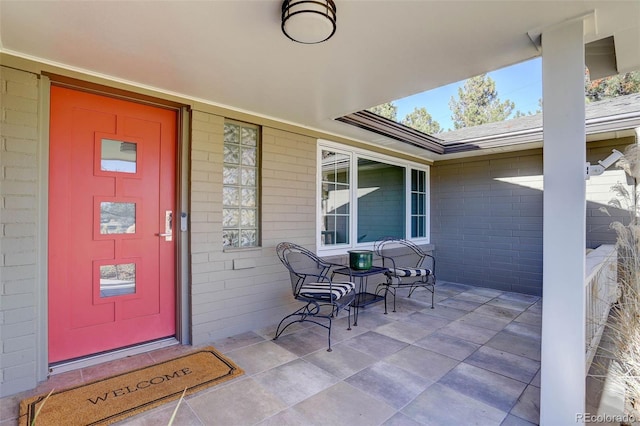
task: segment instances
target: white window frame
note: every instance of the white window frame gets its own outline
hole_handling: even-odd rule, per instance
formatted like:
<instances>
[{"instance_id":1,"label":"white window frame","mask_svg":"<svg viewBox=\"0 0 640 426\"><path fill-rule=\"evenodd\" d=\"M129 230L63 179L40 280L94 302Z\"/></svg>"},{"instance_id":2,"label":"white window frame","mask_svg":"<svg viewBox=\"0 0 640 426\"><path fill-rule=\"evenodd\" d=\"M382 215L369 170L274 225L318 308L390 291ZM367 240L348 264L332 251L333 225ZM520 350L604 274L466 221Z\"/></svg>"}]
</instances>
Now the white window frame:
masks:
<instances>
[{"instance_id":1,"label":"white window frame","mask_svg":"<svg viewBox=\"0 0 640 426\"><path fill-rule=\"evenodd\" d=\"M319 139L317 145L316 208L316 245L317 253L324 256L344 254L353 249L373 249L374 242L357 243L357 236L358 198L357 194L358 184L357 180L358 170L358 159L362 158L404 168L405 174L405 238L419 244L430 244L430 166L397 158L326 140ZM349 239L350 243L327 247L322 245L322 207L319 202L322 192L322 150L329 150L348 155L350 159L349 182L350 193L349 200L350 205L349 216ZM419 238L411 238L411 169L425 172L425 184L427 192L425 211L426 215L426 236Z\"/></svg>"}]
</instances>

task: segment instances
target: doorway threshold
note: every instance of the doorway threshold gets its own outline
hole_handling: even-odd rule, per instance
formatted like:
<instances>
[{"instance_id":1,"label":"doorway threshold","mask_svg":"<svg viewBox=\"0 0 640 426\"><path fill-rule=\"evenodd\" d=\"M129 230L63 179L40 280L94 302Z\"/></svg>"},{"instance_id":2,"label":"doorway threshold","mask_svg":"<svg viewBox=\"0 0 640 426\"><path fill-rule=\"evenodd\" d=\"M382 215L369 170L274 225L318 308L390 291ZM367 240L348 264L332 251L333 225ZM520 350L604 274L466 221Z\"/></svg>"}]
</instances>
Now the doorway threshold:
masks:
<instances>
[{"instance_id":1,"label":"doorway threshold","mask_svg":"<svg viewBox=\"0 0 640 426\"><path fill-rule=\"evenodd\" d=\"M180 344L180 342L174 337L170 337L149 342L116 350L84 357L67 361L57 363L49 365L49 376L88 367L106 362L140 354Z\"/></svg>"}]
</instances>

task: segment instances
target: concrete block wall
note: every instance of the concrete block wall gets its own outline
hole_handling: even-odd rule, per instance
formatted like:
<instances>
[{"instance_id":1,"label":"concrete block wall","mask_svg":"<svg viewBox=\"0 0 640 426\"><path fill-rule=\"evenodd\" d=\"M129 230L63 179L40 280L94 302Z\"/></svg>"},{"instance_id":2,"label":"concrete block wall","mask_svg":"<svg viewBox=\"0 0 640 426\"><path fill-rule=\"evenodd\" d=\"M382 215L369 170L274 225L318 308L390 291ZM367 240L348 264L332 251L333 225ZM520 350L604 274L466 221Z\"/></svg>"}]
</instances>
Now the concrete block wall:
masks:
<instances>
[{"instance_id":1,"label":"concrete block wall","mask_svg":"<svg viewBox=\"0 0 640 426\"><path fill-rule=\"evenodd\" d=\"M542 279L542 163L541 150L519 153L510 157L503 155L437 162L431 169L431 241L435 246L438 279L529 294L540 294Z\"/></svg>"},{"instance_id":2,"label":"concrete block wall","mask_svg":"<svg viewBox=\"0 0 640 426\"><path fill-rule=\"evenodd\" d=\"M32 388L36 383L36 329L37 313L36 284L39 280L37 260L38 254L38 210L39 160L39 80L37 75L5 67L0 67L0 237L0 275L1 279L0 298L0 397Z\"/></svg>"},{"instance_id":3,"label":"concrete block wall","mask_svg":"<svg viewBox=\"0 0 640 426\"><path fill-rule=\"evenodd\" d=\"M264 127L262 132L261 203L261 247L248 249L222 249L222 209L223 117L194 110L192 121L191 178L191 249L192 342L196 345L276 323L294 307L288 275L276 256L275 247L279 241L289 240L312 248L315 243L315 216L316 140L308 137Z\"/></svg>"},{"instance_id":4,"label":"concrete block wall","mask_svg":"<svg viewBox=\"0 0 640 426\"><path fill-rule=\"evenodd\" d=\"M595 248L603 244L616 244L616 234L610 230L610 225L614 220L628 224L631 216L628 210L619 209L609 204L611 200L617 198L611 188L618 183L622 184L629 192L633 194L633 186L627 180L627 176L622 169L612 166L599 176L591 177L586 184L587 195L586 244L588 248ZM616 149L624 153L625 146L635 143L635 138L629 137L613 141L609 140L591 143L587 145L587 161L597 165L597 160L603 160L612 153L612 149ZM602 208L606 208L606 212L602 212ZM623 207L626 202L622 201Z\"/></svg>"},{"instance_id":5,"label":"concrete block wall","mask_svg":"<svg viewBox=\"0 0 640 426\"><path fill-rule=\"evenodd\" d=\"M437 162L431 169L431 241L434 245L439 279L521 293L542 295L542 252L543 176L542 149ZM608 228L612 220L628 220L627 212L610 208L611 217L599 210L613 197L611 186L619 181L626 181L624 172L612 166L603 175L592 177L587 183L587 248L594 248L602 244L615 244L615 233ZM605 158L615 149L623 150L626 145L634 142L633 138L595 142L587 144L587 160L593 163Z\"/></svg>"}]
</instances>

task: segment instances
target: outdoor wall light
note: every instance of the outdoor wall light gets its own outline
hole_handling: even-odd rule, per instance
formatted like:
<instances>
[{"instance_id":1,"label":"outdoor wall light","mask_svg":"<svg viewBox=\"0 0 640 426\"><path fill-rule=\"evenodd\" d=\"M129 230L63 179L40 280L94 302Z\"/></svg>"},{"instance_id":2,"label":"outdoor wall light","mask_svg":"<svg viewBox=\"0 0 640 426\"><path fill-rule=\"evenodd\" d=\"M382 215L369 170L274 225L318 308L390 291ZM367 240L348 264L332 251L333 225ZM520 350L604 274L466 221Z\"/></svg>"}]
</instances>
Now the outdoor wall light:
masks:
<instances>
[{"instance_id":1,"label":"outdoor wall light","mask_svg":"<svg viewBox=\"0 0 640 426\"><path fill-rule=\"evenodd\" d=\"M617 161L625 155L614 148L611 153L607 158L603 160L599 160L597 164L593 165L589 162L586 163L586 168L585 179L588 180L591 176L595 176L603 174L605 170L612 165Z\"/></svg>"},{"instance_id":2,"label":"outdoor wall light","mask_svg":"<svg viewBox=\"0 0 640 426\"><path fill-rule=\"evenodd\" d=\"M336 7L333 0L284 0L282 6L282 22L281 27L284 34L289 38L294 41L305 44L314 44L323 42L332 37L336 30Z\"/></svg>"}]
</instances>

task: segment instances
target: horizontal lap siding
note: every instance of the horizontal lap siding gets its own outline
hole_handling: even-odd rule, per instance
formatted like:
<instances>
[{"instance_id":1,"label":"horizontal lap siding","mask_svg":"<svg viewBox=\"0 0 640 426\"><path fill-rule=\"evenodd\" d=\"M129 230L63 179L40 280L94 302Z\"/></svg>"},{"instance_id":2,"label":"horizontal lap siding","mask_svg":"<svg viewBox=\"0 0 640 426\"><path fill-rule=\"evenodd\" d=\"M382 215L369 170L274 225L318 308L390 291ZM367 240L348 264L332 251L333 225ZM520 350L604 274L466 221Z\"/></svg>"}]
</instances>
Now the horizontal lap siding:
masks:
<instances>
[{"instance_id":1,"label":"horizontal lap siding","mask_svg":"<svg viewBox=\"0 0 640 426\"><path fill-rule=\"evenodd\" d=\"M0 274L2 278L0 290L0 335L2 339L0 350L0 397L32 388L36 383L36 305L36 283L39 279L37 262L38 250L38 209L39 137L38 115L39 97L39 81L36 75L0 66L0 96L2 101L0 111L0 152L1 156L0 225L2 242L0 246Z\"/></svg>"},{"instance_id":2,"label":"horizontal lap siding","mask_svg":"<svg viewBox=\"0 0 640 426\"><path fill-rule=\"evenodd\" d=\"M191 276L193 344L200 344L239 333L274 324L292 309L291 289L288 278L275 253L275 245L280 241L289 240L306 245L314 245L315 221L315 169L316 143L315 139L269 128L262 128L261 207L262 245L257 249L222 250L222 211L223 117L194 111L192 125L191 176Z\"/></svg>"}]
</instances>

